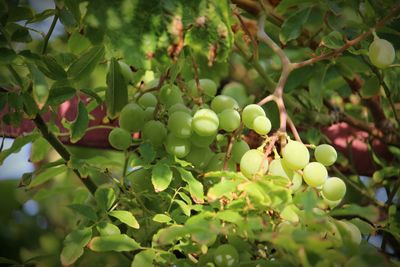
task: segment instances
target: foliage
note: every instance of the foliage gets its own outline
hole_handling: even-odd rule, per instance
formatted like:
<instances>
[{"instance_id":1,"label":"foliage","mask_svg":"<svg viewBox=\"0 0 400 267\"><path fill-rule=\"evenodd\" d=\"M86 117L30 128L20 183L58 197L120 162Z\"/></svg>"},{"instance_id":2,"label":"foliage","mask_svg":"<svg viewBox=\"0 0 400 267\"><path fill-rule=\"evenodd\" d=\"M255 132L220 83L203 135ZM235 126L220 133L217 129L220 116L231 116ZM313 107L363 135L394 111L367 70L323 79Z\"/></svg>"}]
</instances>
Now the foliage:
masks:
<instances>
[{"instance_id":1,"label":"foliage","mask_svg":"<svg viewBox=\"0 0 400 267\"><path fill-rule=\"evenodd\" d=\"M1 255L0 262L16 266L37 263L41 266L98 266L320 266L390 266L398 264L400 243L399 206L398 196L400 156L398 104L400 100L398 59L400 6L394 1L362 0L340 1L188 1L180 0L86 1L56 0L54 8L37 13L25 2L0 0L0 93L1 129L6 134L8 128L21 129L29 121L35 125L31 132L19 135L9 149L0 149L0 163L29 143L33 143L31 161L37 164L35 171L23 175L19 183L19 191L41 203L49 222L59 230L47 235L55 249L44 248L31 255ZM331 125L339 129L339 121L368 136L362 142L365 159L355 159L347 150L360 140L340 132L331 137L328 130ZM94 150L79 148L93 131L106 136L108 150ZM73 120L57 115L64 103L76 103ZM36 38L34 25L50 18L49 30ZM367 184L359 174L366 174L356 163L373 168ZM379 249L367 241L376 234L384 238ZM374 196L379 189L385 190L388 199L382 201ZM51 37L58 21L65 34ZM56 151L61 158L48 157L49 151ZM10 218L0 220L0 226L10 224ZM378 153L376 141L386 151Z\"/></svg>"}]
</instances>

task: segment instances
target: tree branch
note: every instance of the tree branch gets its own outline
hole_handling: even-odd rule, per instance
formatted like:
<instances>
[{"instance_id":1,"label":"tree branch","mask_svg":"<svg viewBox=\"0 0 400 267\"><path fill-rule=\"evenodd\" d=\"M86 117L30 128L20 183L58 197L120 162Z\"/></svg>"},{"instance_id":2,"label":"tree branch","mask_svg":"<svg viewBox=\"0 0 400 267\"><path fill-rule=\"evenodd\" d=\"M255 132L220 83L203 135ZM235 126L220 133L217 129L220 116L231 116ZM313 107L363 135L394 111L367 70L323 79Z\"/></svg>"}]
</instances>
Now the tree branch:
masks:
<instances>
[{"instance_id":1,"label":"tree branch","mask_svg":"<svg viewBox=\"0 0 400 267\"><path fill-rule=\"evenodd\" d=\"M398 5L394 7L390 13L376 23L374 27L371 28L367 31L355 38L351 40L346 42L346 44L341 47L337 49L332 51L304 61L292 64L292 67L295 69L314 64L315 63L324 60L332 58L341 54L345 51L351 47L355 45L370 35L376 30L380 28L385 25L385 23L391 19L395 16L400 12L400 5Z\"/></svg>"}]
</instances>

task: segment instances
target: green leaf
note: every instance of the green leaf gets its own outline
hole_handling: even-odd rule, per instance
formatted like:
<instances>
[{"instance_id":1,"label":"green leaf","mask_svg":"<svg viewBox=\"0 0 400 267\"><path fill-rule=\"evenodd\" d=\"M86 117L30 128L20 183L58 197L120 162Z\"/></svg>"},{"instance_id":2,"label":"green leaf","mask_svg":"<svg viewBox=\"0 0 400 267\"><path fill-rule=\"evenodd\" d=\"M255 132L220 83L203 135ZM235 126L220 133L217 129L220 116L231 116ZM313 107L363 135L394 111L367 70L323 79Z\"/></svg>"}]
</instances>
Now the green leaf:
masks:
<instances>
[{"instance_id":1,"label":"green leaf","mask_svg":"<svg viewBox=\"0 0 400 267\"><path fill-rule=\"evenodd\" d=\"M47 9L43 11L34 15L32 18L27 21L27 24L38 22L42 21L55 14L55 10L53 9Z\"/></svg>"},{"instance_id":2,"label":"green leaf","mask_svg":"<svg viewBox=\"0 0 400 267\"><path fill-rule=\"evenodd\" d=\"M212 202L217 200L224 196L231 200L232 196L232 193L236 191L236 188L239 183L238 181L225 180L212 186L209 190L207 194L207 198L209 202Z\"/></svg>"},{"instance_id":3,"label":"green leaf","mask_svg":"<svg viewBox=\"0 0 400 267\"><path fill-rule=\"evenodd\" d=\"M143 164L150 164L155 158L157 154L153 146L149 143L145 142L140 145L138 150L143 161L142 165Z\"/></svg>"},{"instance_id":4,"label":"green leaf","mask_svg":"<svg viewBox=\"0 0 400 267\"><path fill-rule=\"evenodd\" d=\"M195 203L200 203L198 204L204 203L204 192L202 183L201 183L193 177L192 173L182 168L177 168L181 176L182 180L183 180L188 183L189 187L189 191L191 196Z\"/></svg>"},{"instance_id":5,"label":"green leaf","mask_svg":"<svg viewBox=\"0 0 400 267\"><path fill-rule=\"evenodd\" d=\"M115 58L112 58L110 64L109 71L107 75L107 87L105 101L107 108L107 114L109 118L113 119L117 117L117 115L127 103L128 99L128 92L126 80L125 80L118 62Z\"/></svg>"},{"instance_id":6,"label":"green leaf","mask_svg":"<svg viewBox=\"0 0 400 267\"><path fill-rule=\"evenodd\" d=\"M153 167L152 172L152 176L151 178L153 186L156 192L160 192L165 190L166 189L167 189L171 182L173 177L173 174L169 167L165 164L159 163Z\"/></svg>"},{"instance_id":7,"label":"green leaf","mask_svg":"<svg viewBox=\"0 0 400 267\"><path fill-rule=\"evenodd\" d=\"M167 216L169 215L161 214L157 214L153 217L153 221L161 223L167 223L171 221L172 220L171 217Z\"/></svg>"},{"instance_id":8,"label":"green leaf","mask_svg":"<svg viewBox=\"0 0 400 267\"><path fill-rule=\"evenodd\" d=\"M57 87L59 86L54 87L53 85L49 93L48 101L47 99L47 104L51 106L57 106L72 98L75 95L76 91L74 88L67 86L63 86Z\"/></svg>"},{"instance_id":9,"label":"green leaf","mask_svg":"<svg viewBox=\"0 0 400 267\"><path fill-rule=\"evenodd\" d=\"M311 102L318 111L320 110L323 104L324 83L326 74L328 67L328 65L324 66L326 67L321 67L321 68L310 80L308 85L309 87L310 100Z\"/></svg>"},{"instance_id":10,"label":"green leaf","mask_svg":"<svg viewBox=\"0 0 400 267\"><path fill-rule=\"evenodd\" d=\"M362 207L356 204L348 204L343 206L343 207L339 209L335 209L330 212L330 215L335 217L336 216L355 216L367 219L371 222L375 222L378 221L379 217L379 209L373 206L368 206Z\"/></svg>"},{"instance_id":11,"label":"green leaf","mask_svg":"<svg viewBox=\"0 0 400 267\"><path fill-rule=\"evenodd\" d=\"M281 30L279 36L280 41L284 44L285 44L290 41L296 39L300 36L303 26L307 21L309 16L312 9L310 8L305 8L294 13L285 20L281 28Z\"/></svg>"},{"instance_id":12,"label":"green leaf","mask_svg":"<svg viewBox=\"0 0 400 267\"><path fill-rule=\"evenodd\" d=\"M131 265L131 267L150 267L154 266L153 263L154 260L156 256L155 251L150 249L148 250L144 250L137 254L136 255Z\"/></svg>"},{"instance_id":13,"label":"green leaf","mask_svg":"<svg viewBox=\"0 0 400 267\"><path fill-rule=\"evenodd\" d=\"M243 221L243 217L237 212L230 210L225 210L217 213L216 218L221 219L221 220L233 223L237 223L238 222Z\"/></svg>"},{"instance_id":14,"label":"green leaf","mask_svg":"<svg viewBox=\"0 0 400 267\"><path fill-rule=\"evenodd\" d=\"M60 9L57 10L59 15L60 22L63 24L66 29L70 31L74 29L74 28L78 26L78 24L74 16L71 11L64 6Z\"/></svg>"},{"instance_id":15,"label":"green leaf","mask_svg":"<svg viewBox=\"0 0 400 267\"><path fill-rule=\"evenodd\" d=\"M74 263L83 255L84 251L83 247L80 246L72 243L65 246L63 248L61 252L60 259L63 266L70 266Z\"/></svg>"},{"instance_id":16,"label":"green leaf","mask_svg":"<svg viewBox=\"0 0 400 267\"><path fill-rule=\"evenodd\" d=\"M343 38L340 32L336 31L332 31L327 35L322 38L323 44L325 46L331 49L337 49L343 46Z\"/></svg>"},{"instance_id":17,"label":"green leaf","mask_svg":"<svg viewBox=\"0 0 400 267\"><path fill-rule=\"evenodd\" d=\"M100 222L96 227L99 232L101 236L114 235L121 234L120 230L116 225L106 222Z\"/></svg>"},{"instance_id":18,"label":"green leaf","mask_svg":"<svg viewBox=\"0 0 400 267\"><path fill-rule=\"evenodd\" d=\"M82 35L77 31L76 31L72 33L68 40L68 48L71 53L78 54L82 53L85 50L90 47L90 42L86 37Z\"/></svg>"},{"instance_id":19,"label":"green leaf","mask_svg":"<svg viewBox=\"0 0 400 267\"><path fill-rule=\"evenodd\" d=\"M81 139L84 135L89 124L89 116L85 106L83 102L81 100L78 105L78 111L77 116L71 127L71 143L75 143Z\"/></svg>"},{"instance_id":20,"label":"green leaf","mask_svg":"<svg viewBox=\"0 0 400 267\"><path fill-rule=\"evenodd\" d=\"M102 99L97 93L90 89L80 89L81 92L95 99L98 104L102 103L103 101Z\"/></svg>"},{"instance_id":21,"label":"green leaf","mask_svg":"<svg viewBox=\"0 0 400 267\"><path fill-rule=\"evenodd\" d=\"M62 165L62 166L50 168L44 170L35 176L31 183L30 182L29 188L32 188L42 184L48 181L58 175L67 171L67 167L64 165Z\"/></svg>"},{"instance_id":22,"label":"green leaf","mask_svg":"<svg viewBox=\"0 0 400 267\"><path fill-rule=\"evenodd\" d=\"M153 237L153 241L158 244L161 245L165 245L171 243L175 240L180 238L184 236L188 233L187 229L181 225L172 225L172 226L159 230Z\"/></svg>"},{"instance_id":23,"label":"green leaf","mask_svg":"<svg viewBox=\"0 0 400 267\"><path fill-rule=\"evenodd\" d=\"M18 24L12 23L13 24L8 24L9 28L11 28L12 33L11 36L11 41L16 42L28 43L32 41L32 38L27 28L22 26Z\"/></svg>"},{"instance_id":24,"label":"green leaf","mask_svg":"<svg viewBox=\"0 0 400 267\"><path fill-rule=\"evenodd\" d=\"M45 76L35 65L31 64L28 65L30 71L33 85L33 92L32 90L34 100L39 108L40 110L44 106L48 98L49 94L49 89Z\"/></svg>"},{"instance_id":25,"label":"green leaf","mask_svg":"<svg viewBox=\"0 0 400 267\"><path fill-rule=\"evenodd\" d=\"M32 133L32 134L17 137L12 144L11 147L0 152L0 165L3 165L5 159L10 155L14 153L18 153L22 147L23 147L27 144L34 141L35 140L40 137L40 134L36 133Z\"/></svg>"},{"instance_id":26,"label":"green leaf","mask_svg":"<svg viewBox=\"0 0 400 267\"><path fill-rule=\"evenodd\" d=\"M28 92L23 92L22 95L22 97L24 105L24 110L26 114L27 116L28 114L28 118L33 119L39 111L34 99L33 98Z\"/></svg>"},{"instance_id":27,"label":"green leaf","mask_svg":"<svg viewBox=\"0 0 400 267\"><path fill-rule=\"evenodd\" d=\"M26 6L19 6L11 8L10 8L8 16L8 22L15 22L23 20L28 20L32 18L33 16L33 11L30 7Z\"/></svg>"},{"instance_id":28,"label":"green leaf","mask_svg":"<svg viewBox=\"0 0 400 267\"><path fill-rule=\"evenodd\" d=\"M92 228L90 227L83 227L85 228L80 228L76 229L67 235L64 241L64 244L75 244L81 247L82 247L86 246L89 242L92 236Z\"/></svg>"},{"instance_id":29,"label":"green leaf","mask_svg":"<svg viewBox=\"0 0 400 267\"><path fill-rule=\"evenodd\" d=\"M128 211L120 210L115 210L110 212L109 211L109 215L116 218L122 222L123 223L133 228L138 229L140 227L138 222L132 213Z\"/></svg>"},{"instance_id":30,"label":"green leaf","mask_svg":"<svg viewBox=\"0 0 400 267\"><path fill-rule=\"evenodd\" d=\"M102 210L107 211L109 210L115 201L116 200L116 196L114 190L111 188L105 187L101 187L97 189L95 193L95 197L97 204Z\"/></svg>"},{"instance_id":31,"label":"green leaf","mask_svg":"<svg viewBox=\"0 0 400 267\"><path fill-rule=\"evenodd\" d=\"M79 57L72 63L67 72L68 76L74 79L78 80L83 79L89 77L99 62L103 59L105 51L103 46L96 46L94 47L93 47L89 50Z\"/></svg>"},{"instance_id":32,"label":"green leaf","mask_svg":"<svg viewBox=\"0 0 400 267\"><path fill-rule=\"evenodd\" d=\"M0 47L0 63L3 64L9 64L13 62L13 60L17 58L17 56L14 50L8 48L2 47Z\"/></svg>"},{"instance_id":33,"label":"green leaf","mask_svg":"<svg viewBox=\"0 0 400 267\"><path fill-rule=\"evenodd\" d=\"M95 222L98 218L96 213L94 209L90 206L83 204L72 204L68 206L71 209L75 211L81 215Z\"/></svg>"},{"instance_id":34,"label":"green leaf","mask_svg":"<svg viewBox=\"0 0 400 267\"><path fill-rule=\"evenodd\" d=\"M181 209L186 216L190 216L191 214L191 210L190 206L186 204L186 203L181 200L174 200L174 202L178 204Z\"/></svg>"},{"instance_id":35,"label":"green leaf","mask_svg":"<svg viewBox=\"0 0 400 267\"><path fill-rule=\"evenodd\" d=\"M46 55L47 56L42 56L42 57L41 61L37 61L38 66L39 70L43 72L46 76L54 80L60 80L65 79L67 78L67 74L64 69L56 60L56 59L50 56Z\"/></svg>"},{"instance_id":36,"label":"green leaf","mask_svg":"<svg viewBox=\"0 0 400 267\"><path fill-rule=\"evenodd\" d=\"M136 241L125 234L117 234L119 235L114 235L95 237L91 240L88 246L91 250L98 252L117 251L117 252L130 251L136 250L140 248L140 246Z\"/></svg>"},{"instance_id":37,"label":"green leaf","mask_svg":"<svg viewBox=\"0 0 400 267\"><path fill-rule=\"evenodd\" d=\"M0 257L0 263L3 264L16 265L17 267L20 263L12 259L9 259L4 257Z\"/></svg>"},{"instance_id":38,"label":"green leaf","mask_svg":"<svg viewBox=\"0 0 400 267\"><path fill-rule=\"evenodd\" d=\"M76 229L67 236L64 241L64 247L61 253L60 257L61 263L65 266L71 265L78 259L82 256L84 251L83 247L88 244L92 236L92 229L89 227L86 228Z\"/></svg>"},{"instance_id":39,"label":"green leaf","mask_svg":"<svg viewBox=\"0 0 400 267\"><path fill-rule=\"evenodd\" d=\"M47 140L42 137L37 138L32 144L31 154L30 159L30 161L35 163L41 161L47 156L51 146L47 141Z\"/></svg>"}]
</instances>

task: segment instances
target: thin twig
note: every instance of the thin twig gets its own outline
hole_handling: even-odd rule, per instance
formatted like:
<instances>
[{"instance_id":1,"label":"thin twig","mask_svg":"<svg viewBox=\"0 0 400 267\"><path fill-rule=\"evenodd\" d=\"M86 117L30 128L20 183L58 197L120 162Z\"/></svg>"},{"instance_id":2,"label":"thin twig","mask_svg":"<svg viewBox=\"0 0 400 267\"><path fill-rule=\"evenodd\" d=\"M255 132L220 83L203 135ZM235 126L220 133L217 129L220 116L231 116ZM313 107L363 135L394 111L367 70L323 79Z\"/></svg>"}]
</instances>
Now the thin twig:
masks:
<instances>
[{"instance_id":1,"label":"thin twig","mask_svg":"<svg viewBox=\"0 0 400 267\"><path fill-rule=\"evenodd\" d=\"M51 36L56 25L58 18L58 16L57 11L53 18L53 20L50 27L48 32L44 38L44 42L42 50L42 54L45 54L47 49L49 40Z\"/></svg>"},{"instance_id":2,"label":"thin twig","mask_svg":"<svg viewBox=\"0 0 400 267\"><path fill-rule=\"evenodd\" d=\"M330 59L341 54L345 51L351 47L355 45L370 35L375 31L385 25L385 23L397 15L400 11L400 5L396 5L389 14L380 20L371 28L367 31L355 38L346 42L343 46L337 49L332 51L304 61L296 63L292 63L292 67L295 69L314 64L315 63L323 60Z\"/></svg>"}]
</instances>

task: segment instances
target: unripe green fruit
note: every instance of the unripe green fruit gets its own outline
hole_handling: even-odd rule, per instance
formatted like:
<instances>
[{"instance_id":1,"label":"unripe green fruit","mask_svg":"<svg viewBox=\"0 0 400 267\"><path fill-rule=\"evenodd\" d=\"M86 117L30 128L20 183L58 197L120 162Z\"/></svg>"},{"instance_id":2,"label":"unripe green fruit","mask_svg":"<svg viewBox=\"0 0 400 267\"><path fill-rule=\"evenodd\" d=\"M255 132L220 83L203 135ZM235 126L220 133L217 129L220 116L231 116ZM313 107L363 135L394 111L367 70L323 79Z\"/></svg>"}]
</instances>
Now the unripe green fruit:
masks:
<instances>
[{"instance_id":1,"label":"unripe green fruit","mask_svg":"<svg viewBox=\"0 0 400 267\"><path fill-rule=\"evenodd\" d=\"M175 112L179 111L184 112L191 115L191 110L183 104L181 103L177 103L173 105L168 109L168 115L170 116Z\"/></svg>"},{"instance_id":2,"label":"unripe green fruit","mask_svg":"<svg viewBox=\"0 0 400 267\"><path fill-rule=\"evenodd\" d=\"M298 170L304 168L309 162L310 157L309 152L307 148L303 143L296 141L294 141L290 140L282 150L282 153L284 164L288 167L293 170Z\"/></svg>"},{"instance_id":3,"label":"unripe green fruit","mask_svg":"<svg viewBox=\"0 0 400 267\"><path fill-rule=\"evenodd\" d=\"M260 135L265 135L269 133L272 127L271 122L267 117L263 116L259 116L255 118L253 122L253 127L254 131Z\"/></svg>"},{"instance_id":4,"label":"unripe green fruit","mask_svg":"<svg viewBox=\"0 0 400 267\"><path fill-rule=\"evenodd\" d=\"M214 261L217 267L233 267L237 265L239 261L239 255L237 251L233 246L228 244L224 244L224 245L219 246L214 253Z\"/></svg>"},{"instance_id":5,"label":"unripe green fruit","mask_svg":"<svg viewBox=\"0 0 400 267\"><path fill-rule=\"evenodd\" d=\"M242 108L249 103L249 97L248 97L246 88L242 84L235 82L230 82L223 87L221 94L229 96L235 99L237 102L240 108Z\"/></svg>"},{"instance_id":6,"label":"unripe green fruit","mask_svg":"<svg viewBox=\"0 0 400 267\"><path fill-rule=\"evenodd\" d=\"M345 195L346 191L346 186L342 179L335 177L331 177L333 178L330 178L324 183L322 191L325 198L331 201L337 201L342 199Z\"/></svg>"},{"instance_id":7,"label":"unripe green fruit","mask_svg":"<svg viewBox=\"0 0 400 267\"><path fill-rule=\"evenodd\" d=\"M142 129L145 119L145 114L143 110L140 106L135 103L130 103L125 106L121 111L119 118L119 123L120 127L130 132L136 132Z\"/></svg>"},{"instance_id":8,"label":"unripe green fruit","mask_svg":"<svg viewBox=\"0 0 400 267\"><path fill-rule=\"evenodd\" d=\"M317 187L321 186L325 183L328 176L328 173L325 167L325 166L318 162L312 162L308 164L304 168L303 172L303 176L304 180L309 186L313 187Z\"/></svg>"},{"instance_id":9,"label":"unripe green fruit","mask_svg":"<svg viewBox=\"0 0 400 267\"><path fill-rule=\"evenodd\" d=\"M253 125L254 121L258 116L262 116L265 117L266 115L264 110L259 106L255 104L250 104L245 107L242 112L242 120L245 126L250 129L253 129Z\"/></svg>"},{"instance_id":10,"label":"unripe green fruit","mask_svg":"<svg viewBox=\"0 0 400 267\"><path fill-rule=\"evenodd\" d=\"M148 140L153 146L158 147L162 145L167 135L167 130L164 124L159 121L158 121L153 120L149 121L144 125L142 133L142 137L144 140Z\"/></svg>"},{"instance_id":11,"label":"unripe green fruit","mask_svg":"<svg viewBox=\"0 0 400 267\"><path fill-rule=\"evenodd\" d=\"M394 48L392 44L386 40L377 38L375 38L373 42L371 44L369 48L368 54L371 62L374 65L379 68L385 68L392 64L395 58L395 52Z\"/></svg>"},{"instance_id":12,"label":"unripe green fruit","mask_svg":"<svg viewBox=\"0 0 400 267\"><path fill-rule=\"evenodd\" d=\"M182 93L178 87L172 84L166 84L160 89L159 98L160 103L164 104L166 107L170 107L177 103L183 103L182 94Z\"/></svg>"},{"instance_id":13,"label":"unripe green fruit","mask_svg":"<svg viewBox=\"0 0 400 267\"><path fill-rule=\"evenodd\" d=\"M218 154L214 154L212 158L210 159L209 163L206 168L206 172L213 171L218 171L223 170L224 166L225 157L225 153L216 153ZM231 159L230 158L227 162L227 167L228 171L236 171L236 163Z\"/></svg>"},{"instance_id":14,"label":"unripe green fruit","mask_svg":"<svg viewBox=\"0 0 400 267\"><path fill-rule=\"evenodd\" d=\"M217 113L221 113L223 110L228 109L237 109L240 107L239 106L236 100L233 98L229 96L223 95L219 95L214 98L213 99L211 103L211 109Z\"/></svg>"},{"instance_id":15,"label":"unripe green fruit","mask_svg":"<svg viewBox=\"0 0 400 267\"><path fill-rule=\"evenodd\" d=\"M231 153L232 157L231 157L236 163L240 163L240 161L242 157L246 152L250 150L250 148L248 144L244 140L240 140L236 142L235 142L232 147L232 151Z\"/></svg>"},{"instance_id":16,"label":"unripe green fruit","mask_svg":"<svg viewBox=\"0 0 400 267\"><path fill-rule=\"evenodd\" d=\"M108 140L110 144L110 145L116 149L121 150L126 150L131 144L131 134L127 131L121 128L115 128L109 133Z\"/></svg>"},{"instance_id":17,"label":"unripe green fruit","mask_svg":"<svg viewBox=\"0 0 400 267\"><path fill-rule=\"evenodd\" d=\"M200 147L207 147L212 144L216 137L215 135L207 136L200 136L195 132L193 130L190 140L193 146Z\"/></svg>"},{"instance_id":18,"label":"unripe green fruit","mask_svg":"<svg viewBox=\"0 0 400 267\"><path fill-rule=\"evenodd\" d=\"M268 161L264 159L264 154L260 151L255 149L251 149L245 153L241 159L240 164L240 169L243 175L244 175L249 178L251 178L257 173L261 172L262 174L266 173L266 172L268 168ZM263 169L261 169L261 166L263 166Z\"/></svg>"},{"instance_id":19,"label":"unripe green fruit","mask_svg":"<svg viewBox=\"0 0 400 267\"><path fill-rule=\"evenodd\" d=\"M239 112L233 109L225 109L225 110L218 114L219 124L219 128L224 130L227 132L232 132L238 128L239 128L240 124L240 116Z\"/></svg>"},{"instance_id":20,"label":"unripe green fruit","mask_svg":"<svg viewBox=\"0 0 400 267\"><path fill-rule=\"evenodd\" d=\"M191 115L181 111L177 111L177 112L172 113L168 120L168 128L172 134L173 133L176 137L183 138L187 138L191 136L192 132L191 123L192 125L192 119Z\"/></svg>"},{"instance_id":21,"label":"unripe green fruit","mask_svg":"<svg viewBox=\"0 0 400 267\"><path fill-rule=\"evenodd\" d=\"M216 116L215 112L209 109L200 109L194 114L192 122L192 127L193 129L198 135L203 136L211 136L216 134L218 129L219 124L219 120L217 114Z\"/></svg>"},{"instance_id":22,"label":"unripe green fruit","mask_svg":"<svg viewBox=\"0 0 400 267\"><path fill-rule=\"evenodd\" d=\"M337 158L337 153L335 149L331 146L326 144L322 144L322 145L317 146L315 150L314 155L317 161L321 163L325 166L330 166L335 163L335 162Z\"/></svg>"},{"instance_id":23,"label":"unripe green fruit","mask_svg":"<svg viewBox=\"0 0 400 267\"><path fill-rule=\"evenodd\" d=\"M138 104L144 108L151 107L155 107L157 104L157 99L155 95L149 92L144 94L138 99Z\"/></svg>"},{"instance_id":24,"label":"unripe green fruit","mask_svg":"<svg viewBox=\"0 0 400 267\"><path fill-rule=\"evenodd\" d=\"M180 138L177 137L172 134L169 134L166 141L165 146L168 153L177 157L177 158L181 158L186 156L190 151L191 147L191 144L189 140Z\"/></svg>"},{"instance_id":25,"label":"unripe green fruit","mask_svg":"<svg viewBox=\"0 0 400 267\"><path fill-rule=\"evenodd\" d=\"M210 97L214 97L217 91L217 87L216 83L212 80L208 79L200 79L199 82L199 84L202 90L203 90L203 94ZM188 84L189 94L193 97L198 97L200 96L195 79L188 82Z\"/></svg>"}]
</instances>

